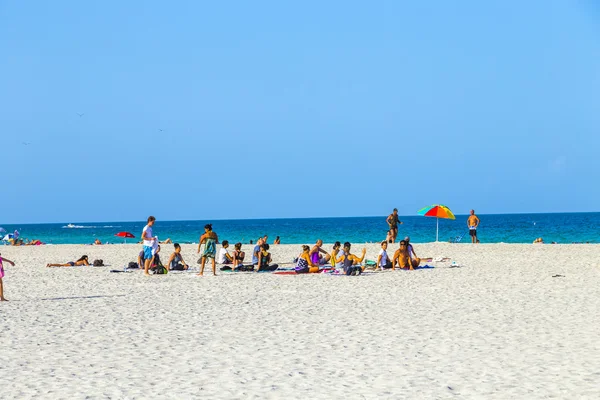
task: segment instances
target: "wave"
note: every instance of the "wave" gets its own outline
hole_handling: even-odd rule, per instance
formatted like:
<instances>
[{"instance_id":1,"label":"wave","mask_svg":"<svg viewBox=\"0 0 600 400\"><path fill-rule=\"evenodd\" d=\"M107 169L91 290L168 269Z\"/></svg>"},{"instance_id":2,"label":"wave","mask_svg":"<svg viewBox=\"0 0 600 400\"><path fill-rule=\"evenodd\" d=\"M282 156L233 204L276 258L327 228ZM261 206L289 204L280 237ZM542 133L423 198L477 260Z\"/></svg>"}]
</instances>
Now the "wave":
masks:
<instances>
[{"instance_id":1,"label":"wave","mask_svg":"<svg viewBox=\"0 0 600 400\"><path fill-rule=\"evenodd\" d=\"M100 226L87 226L79 225L69 224L65 226L62 226L62 228L67 229L88 229L107 228L119 228L122 226L114 226L110 225Z\"/></svg>"}]
</instances>

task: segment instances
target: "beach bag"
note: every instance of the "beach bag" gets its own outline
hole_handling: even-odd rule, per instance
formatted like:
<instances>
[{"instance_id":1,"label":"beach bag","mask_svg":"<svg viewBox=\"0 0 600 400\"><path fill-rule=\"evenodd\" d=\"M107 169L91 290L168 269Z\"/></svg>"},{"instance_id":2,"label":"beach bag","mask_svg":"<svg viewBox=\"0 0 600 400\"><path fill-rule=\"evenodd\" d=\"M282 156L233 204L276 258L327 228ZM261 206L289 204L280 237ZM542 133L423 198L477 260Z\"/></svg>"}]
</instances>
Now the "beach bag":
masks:
<instances>
[{"instance_id":1,"label":"beach bag","mask_svg":"<svg viewBox=\"0 0 600 400\"><path fill-rule=\"evenodd\" d=\"M139 267L138 263L134 262L129 262L127 269L138 269Z\"/></svg>"},{"instance_id":2,"label":"beach bag","mask_svg":"<svg viewBox=\"0 0 600 400\"><path fill-rule=\"evenodd\" d=\"M168 272L168 271L164 266L160 265L153 269L153 274L167 274Z\"/></svg>"},{"instance_id":3,"label":"beach bag","mask_svg":"<svg viewBox=\"0 0 600 400\"><path fill-rule=\"evenodd\" d=\"M94 260L92 265L95 267L100 267L104 266L103 261L104 260L98 259L96 260Z\"/></svg>"}]
</instances>

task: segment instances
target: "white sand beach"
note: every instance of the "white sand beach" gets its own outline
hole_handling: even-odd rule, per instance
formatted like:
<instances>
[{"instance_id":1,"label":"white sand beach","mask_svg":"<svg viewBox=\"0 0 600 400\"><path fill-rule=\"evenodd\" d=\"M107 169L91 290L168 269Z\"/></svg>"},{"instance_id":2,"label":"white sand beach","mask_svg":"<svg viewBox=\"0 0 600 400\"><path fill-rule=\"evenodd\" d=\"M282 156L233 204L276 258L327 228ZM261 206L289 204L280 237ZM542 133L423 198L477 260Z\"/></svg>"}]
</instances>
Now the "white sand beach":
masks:
<instances>
[{"instance_id":1,"label":"white sand beach","mask_svg":"<svg viewBox=\"0 0 600 400\"><path fill-rule=\"evenodd\" d=\"M424 398L546 399L600 398L600 245L414 244L418 256L447 256L462 266L450 269L450 262L434 262L435 269L369 273L359 277L312 275L294 276L248 273L222 273L200 277L190 271L147 277L140 272L108 273L135 259L140 245L0 247L1 255L16 262L15 267L5 264L4 290L9 302L0 303L0 398L100 399L192 398L229 399L246 398L325 399ZM112 267L45 268L46 263L73 261L83 254L103 260ZM271 246L274 262L288 262L300 252L300 245ZM184 245L182 255L197 268L195 246ZM374 260L380 245L369 243L367 257ZM163 245L163 260L173 247ZM353 252L359 252L362 246L353 244Z\"/></svg>"}]
</instances>

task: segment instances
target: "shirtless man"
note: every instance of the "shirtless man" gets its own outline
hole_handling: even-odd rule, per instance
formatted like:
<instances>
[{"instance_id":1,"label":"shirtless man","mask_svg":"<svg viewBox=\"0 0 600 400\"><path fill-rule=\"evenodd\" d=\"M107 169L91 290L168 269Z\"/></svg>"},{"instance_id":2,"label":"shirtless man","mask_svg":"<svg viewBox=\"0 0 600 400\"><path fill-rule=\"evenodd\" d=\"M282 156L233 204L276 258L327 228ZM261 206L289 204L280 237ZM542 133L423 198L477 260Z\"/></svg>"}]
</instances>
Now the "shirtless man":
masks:
<instances>
[{"instance_id":1,"label":"shirtless man","mask_svg":"<svg viewBox=\"0 0 600 400\"><path fill-rule=\"evenodd\" d=\"M401 223L403 222L399 221L398 212L397 208L394 208L393 213L388 216L386 220L389 226L391 232L392 238L392 243L394 243L397 237L398 231L398 224L403 224Z\"/></svg>"},{"instance_id":2,"label":"shirtless man","mask_svg":"<svg viewBox=\"0 0 600 400\"><path fill-rule=\"evenodd\" d=\"M316 265L324 265L328 263L332 256L326 251L322 249L323 242L320 238L313 247L309 253L312 262ZM324 253L326 256L321 257L319 253Z\"/></svg>"},{"instance_id":3,"label":"shirtless man","mask_svg":"<svg viewBox=\"0 0 600 400\"><path fill-rule=\"evenodd\" d=\"M474 210L470 210L470 216L468 217L467 224L469 228L469 232L473 244L478 243L479 243L479 241L477 237L477 228L480 222L479 218L475 215Z\"/></svg>"}]
</instances>

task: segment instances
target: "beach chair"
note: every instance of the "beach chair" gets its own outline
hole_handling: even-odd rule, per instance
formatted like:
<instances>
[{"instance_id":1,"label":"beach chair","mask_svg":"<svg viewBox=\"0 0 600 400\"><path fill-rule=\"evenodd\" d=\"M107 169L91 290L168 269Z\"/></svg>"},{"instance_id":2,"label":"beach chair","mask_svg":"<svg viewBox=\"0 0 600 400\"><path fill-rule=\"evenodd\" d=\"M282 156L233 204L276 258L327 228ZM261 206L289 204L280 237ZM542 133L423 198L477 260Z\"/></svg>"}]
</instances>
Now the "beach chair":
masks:
<instances>
[{"instance_id":1,"label":"beach chair","mask_svg":"<svg viewBox=\"0 0 600 400\"><path fill-rule=\"evenodd\" d=\"M464 233L460 235L455 237L455 238L449 240L450 243L460 243L465 234Z\"/></svg>"}]
</instances>

